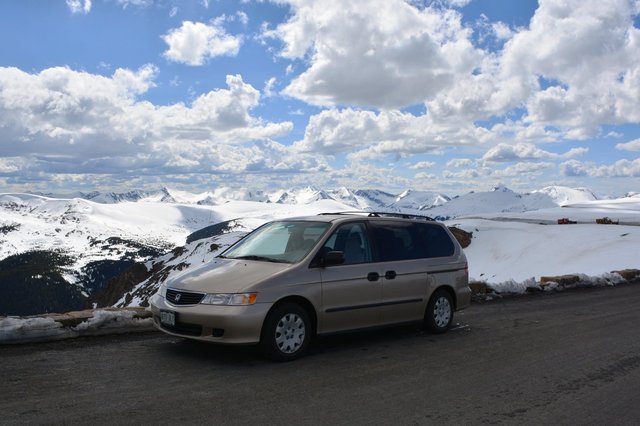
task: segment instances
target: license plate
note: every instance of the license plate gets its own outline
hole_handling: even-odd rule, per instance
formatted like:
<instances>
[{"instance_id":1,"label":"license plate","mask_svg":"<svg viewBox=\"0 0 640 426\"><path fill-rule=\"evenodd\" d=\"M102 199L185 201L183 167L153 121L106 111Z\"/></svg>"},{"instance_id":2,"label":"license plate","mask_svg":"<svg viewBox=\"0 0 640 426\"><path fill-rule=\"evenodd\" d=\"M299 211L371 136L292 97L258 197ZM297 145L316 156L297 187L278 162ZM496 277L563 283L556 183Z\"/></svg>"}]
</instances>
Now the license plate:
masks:
<instances>
[{"instance_id":1,"label":"license plate","mask_svg":"<svg viewBox=\"0 0 640 426\"><path fill-rule=\"evenodd\" d=\"M175 313L171 311L161 311L160 314L160 320L162 324L170 326L175 326Z\"/></svg>"}]
</instances>

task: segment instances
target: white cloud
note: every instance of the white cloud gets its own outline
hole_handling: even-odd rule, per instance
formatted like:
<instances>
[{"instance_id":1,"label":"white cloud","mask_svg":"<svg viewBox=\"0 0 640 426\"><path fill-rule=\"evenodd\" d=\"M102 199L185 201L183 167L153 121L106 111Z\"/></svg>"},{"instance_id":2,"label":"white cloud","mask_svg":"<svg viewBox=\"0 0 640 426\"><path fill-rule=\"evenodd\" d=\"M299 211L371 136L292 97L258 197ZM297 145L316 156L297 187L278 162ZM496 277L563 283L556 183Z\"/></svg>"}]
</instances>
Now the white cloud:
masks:
<instances>
[{"instance_id":1,"label":"white cloud","mask_svg":"<svg viewBox=\"0 0 640 426\"><path fill-rule=\"evenodd\" d=\"M591 163L583 163L576 160L572 160L565 162L560 165L561 173L566 176L587 176L601 178L640 177L640 158L633 160L626 160L628 159L619 160L610 165L598 165Z\"/></svg>"},{"instance_id":2,"label":"white cloud","mask_svg":"<svg viewBox=\"0 0 640 426\"><path fill-rule=\"evenodd\" d=\"M421 173L417 173L414 175L414 179L419 180L432 180L436 179L436 175L424 172L419 172Z\"/></svg>"},{"instance_id":3,"label":"white cloud","mask_svg":"<svg viewBox=\"0 0 640 426\"><path fill-rule=\"evenodd\" d=\"M475 161L471 159L467 158L461 159L463 158L455 158L450 160L446 163L446 167L455 167L453 168L468 167L475 165Z\"/></svg>"},{"instance_id":4,"label":"white cloud","mask_svg":"<svg viewBox=\"0 0 640 426\"><path fill-rule=\"evenodd\" d=\"M469 4L473 0L444 0L444 2L454 7L463 7Z\"/></svg>"},{"instance_id":5,"label":"white cloud","mask_svg":"<svg viewBox=\"0 0 640 426\"><path fill-rule=\"evenodd\" d=\"M249 21L248 15L245 12L241 11L237 11L236 14L237 18L243 25L247 25Z\"/></svg>"},{"instance_id":6,"label":"white cloud","mask_svg":"<svg viewBox=\"0 0 640 426\"><path fill-rule=\"evenodd\" d=\"M482 175L476 170L472 169L467 169L457 172L452 172L447 170L443 171L442 176L446 179L461 179L465 180L472 179L476 179Z\"/></svg>"},{"instance_id":7,"label":"white cloud","mask_svg":"<svg viewBox=\"0 0 640 426\"><path fill-rule=\"evenodd\" d=\"M274 88L275 84L277 80L274 76L265 82L265 87L264 85L263 93L265 97L271 97L275 95Z\"/></svg>"},{"instance_id":8,"label":"white cloud","mask_svg":"<svg viewBox=\"0 0 640 426\"><path fill-rule=\"evenodd\" d=\"M183 63L188 65L197 66L202 65L210 58L223 55L234 56L238 54L241 43L241 38L227 34L222 25L224 21L224 16L216 19L209 25L199 22L183 21L181 27L170 30L167 34L162 37L169 47L164 56L171 61Z\"/></svg>"},{"instance_id":9,"label":"white cloud","mask_svg":"<svg viewBox=\"0 0 640 426\"><path fill-rule=\"evenodd\" d=\"M25 163L23 159L19 158L0 158L0 174L9 174L14 173L19 171L25 167Z\"/></svg>"},{"instance_id":10,"label":"white cloud","mask_svg":"<svg viewBox=\"0 0 640 426\"><path fill-rule=\"evenodd\" d=\"M261 94L238 75L227 75L227 87L202 94L189 105L181 103L159 106L138 98L153 86L156 68L149 65L136 70L118 69L109 77L74 71L67 68L50 68L36 74L30 74L15 68L0 68L0 149L2 153L1 174L14 173L16 178L26 179L42 173L73 175L78 174L116 176L162 176L174 174L230 173L275 171L304 173L327 169L324 159L296 152L270 139L289 133L293 129L290 122L272 123L251 115L251 111L259 102ZM256 158L262 159L259 165L255 162ZM18 177L17 167L22 170Z\"/></svg>"},{"instance_id":11,"label":"white cloud","mask_svg":"<svg viewBox=\"0 0 640 426\"><path fill-rule=\"evenodd\" d=\"M569 151L563 154L558 154L542 150L534 145L529 143L521 143L513 144L501 143L496 146L491 148L483 156L481 160L493 162L505 162L521 160L557 159L565 159L586 154L589 149L583 147L570 149Z\"/></svg>"},{"instance_id":12,"label":"white cloud","mask_svg":"<svg viewBox=\"0 0 640 426\"><path fill-rule=\"evenodd\" d=\"M514 36L505 52L503 68L506 72L534 74L560 82L561 86L549 87L535 94L528 103L528 121L552 123L568 129L577 139L596 135L599 125L606 123L640 122L640 112L631 106L640 88L640 57L638 50L640 30L633 25L633 15L639 13L631 0L614 0L606 3L596 0L575 0L559 2L550 0L542 0L529 29Z\"/></svg>"},{"instance_id":13,"label":"white cloud","mask_svg":"<svg viewBox=\"0 0 640 426\"><path fill-rule=\"evenodd\" d=\"M497 22L492 24L492 29L496 38L499 40L507 40L512 37L514 33L510 27L506 24L502 22Z\"/></svg>"},{"instance_id":14,"label":"white cloud","mask_svg":"<svg viewBox=\"0 0 640 426\"><path fill-rule=\"evenodd\" d=\"M130 6L139 7L143 7L141 8L147 7L153 4L153 0L117 0L117 3L122 6L123 10L129 7Z\"/></svg>"},{"instance_id":15,"label":"white cloud","mask_svg":"<svg viewBox=\"0 0 640 426\"><path fill-rule=\"evenodd\" d=\"M442 91L427 101L429 111L436 117L457 117L461 120L481 120L493 117L505 117L521 107L525 115L511 126L520 128L516 137L527 137L529 127L549 140L566 139L584 139L598 135L601 125L610 124L635 123L640 122L640 110L635 106L640 88L640 29L634 26L634 19L638 14L637 3L631 0L615 0L604 3L598 0L541 0L528 27L511 30L512 34L499 23L491 24L496 36L506 37L503 50L485 54L473 73L458 73L453 86ZM488 25L484 20L479 25Z\"/></svg>"},{"instance_id":16,"label":"white cloud","mask_svg":"<svg viewBox=\"0 0 640 426\"><path fill-rule=\"evenodd\" d=\"M615 148L619 150L632 151L640 151L640 139L636 139L629 142L616 144Z\"/></svg>"},{"instance_id":17,"label":"white cloud","mask_svg":"<svg viewBox=\"0 0 640 426\"><path fill-rule=\"evenodd\" d=\"M385 111L376 112L350 109L339 110L330 108L310 117L303 140L295 143L295 147L302 152L315 152L331 155L342 152L352 152L350 158L370 159L389 154L396 155L416 154L430 152L449 146L474 145L485 142L490 135L487 129L476 127L472 124L453 125L449 123L434 123L429 115L416 116L398 111Z\"/></svg>"},{"instance_id":18,"label":"white cloud","mask_svg":"<svg viewBox=\"0 0 640 426\"><path fill-rule=\"evenodd\" d=\"M294 79L284 92L311 104L332 106L341 104L394 108L419 103L450 86L458 74L471 72L481 56L469 40L472 31L462 25L460 14L452 10L430 7L419 9L401 0L371 0L364 7L358 2L329 2L316 0L305 2L291 1L292 14L286 22L266 32L266 36L279 38L284 42L283 57L293 59L308 57L310 66Z\"/></svg>"},{"instance_id":19,"label":"white cloud","mask_svg":"<svg viewBox=\"0 0 640 426\"><path fill-rule=\"evenodd\" d=\"M539 174L541 170L549 169L555 167L555 163L544 162L539 163L517 163L504 169L498 170L494 170L491 174L492 177L500 178L509 177L515 177L523 175L534 175Z\"/></svg>"},{"instance_id":20,"label":"white cloud","mask_svg":"<svg viewBox=\"0 0 640 426\"><path fill-rule=\"evenodd\" d=\"M411 169L426 169L433 168L436 164L435 162L425 161L421 161L409 167Z\"/></svg>"},{"instance_id":21,"label":"white cloud","mask_svg":"<svg viewBox=\"0 0 640 426\"><path fill-rule=\"evenodd\" d=\"M66 0L66 3L72 13L82 13L87 14L91 11L92 4L91 0Z\"/></svg>"}]
</instances>

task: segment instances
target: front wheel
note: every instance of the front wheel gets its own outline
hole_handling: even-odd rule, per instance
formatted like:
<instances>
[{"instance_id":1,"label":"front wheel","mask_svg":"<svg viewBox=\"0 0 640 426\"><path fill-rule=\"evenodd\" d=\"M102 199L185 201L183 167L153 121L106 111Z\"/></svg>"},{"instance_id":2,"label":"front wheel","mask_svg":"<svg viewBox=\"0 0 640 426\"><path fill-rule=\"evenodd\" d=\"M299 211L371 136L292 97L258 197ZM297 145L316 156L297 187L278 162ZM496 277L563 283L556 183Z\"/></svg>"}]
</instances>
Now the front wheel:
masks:
<instances>
[{"instance_id":1,"label":"front wheel","mask_svg":"<svg viewBox=\"0 0 640 426\"><path fill-rule=\"evenodd\" d=\"M449 329L453 319L453 303L450 294L445 290L440 289L436 291L432 296L427 306L424 321L425 327L429 332L438 334L446 331Z\"/></svg>"},{"instance_id":2,"label":"front wheel","mask_svg":"<svg viewBox=\"0 0 640 426\"><path fill-rule=\"evenodd\" d=\"M304 353L308 346L310 339L311 330L309 317L306 311L300 306L294 303L283 303L275 307L268 315L264 324L261 339L261 345L263 353L270 359L278 361L289 361L298 358Z\"/></svg>"}]
</instances>

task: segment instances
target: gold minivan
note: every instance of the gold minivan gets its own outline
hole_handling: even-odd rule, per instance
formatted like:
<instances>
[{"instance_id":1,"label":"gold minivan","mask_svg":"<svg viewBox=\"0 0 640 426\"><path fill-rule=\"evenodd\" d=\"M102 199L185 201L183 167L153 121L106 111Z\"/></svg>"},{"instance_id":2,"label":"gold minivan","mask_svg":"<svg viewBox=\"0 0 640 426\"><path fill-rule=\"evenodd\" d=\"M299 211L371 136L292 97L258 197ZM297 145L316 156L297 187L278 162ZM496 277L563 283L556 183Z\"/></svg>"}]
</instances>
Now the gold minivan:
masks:
<instances>
[{"instance_id":1,"label":"gold minivan","mask_svg":"<svg viewBox=\"0 0 640 426\"><path fill-rule=\"evenodd\" d=\"M459 244L445 225L424 217L367 212L363 213L340 213L279 220L264 224L234 244L212 261L168 279L150 300L155 326L166 333L187 338L226 344L259 344L268 358L284 361L294 359L302 355L315 335L333 333L419 321L432 333L442 333L451 326L454 311L468 307L470 300L467 260Z\"/></svg>"}]
</instances>

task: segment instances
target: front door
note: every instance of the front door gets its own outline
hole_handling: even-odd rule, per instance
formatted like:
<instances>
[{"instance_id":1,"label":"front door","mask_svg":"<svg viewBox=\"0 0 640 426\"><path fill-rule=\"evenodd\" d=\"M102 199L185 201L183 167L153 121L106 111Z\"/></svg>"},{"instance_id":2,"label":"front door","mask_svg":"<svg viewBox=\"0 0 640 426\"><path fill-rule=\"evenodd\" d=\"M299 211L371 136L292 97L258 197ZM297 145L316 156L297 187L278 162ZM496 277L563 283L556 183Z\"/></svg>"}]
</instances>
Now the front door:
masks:
<instances>
[{"instance_id":1,"label":"front door","mask_svg":"<svg viewBox=\"0 0 640 426\"><path fill-rule=\"evenodd\" d=\"M320 331L325 333L351 329L370 327L378 324L380 317L380 304L382 292L382 278L376 264L372 262L372 255L371 248L364 223L349 223L341 226L327 239L322 251L343 251L345 260L343 264L320 268L322 284L322 303Z\"/></svg>"}]
</instances>

